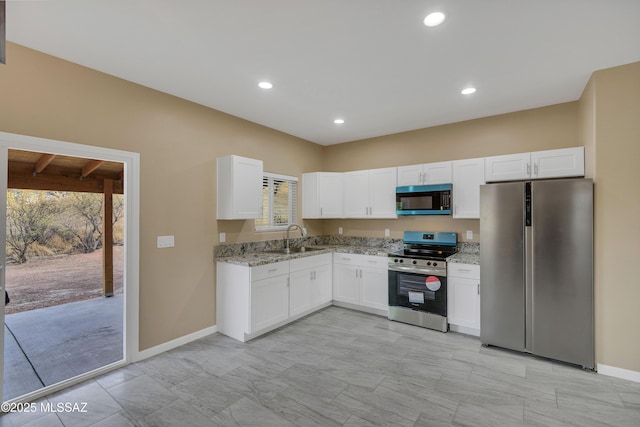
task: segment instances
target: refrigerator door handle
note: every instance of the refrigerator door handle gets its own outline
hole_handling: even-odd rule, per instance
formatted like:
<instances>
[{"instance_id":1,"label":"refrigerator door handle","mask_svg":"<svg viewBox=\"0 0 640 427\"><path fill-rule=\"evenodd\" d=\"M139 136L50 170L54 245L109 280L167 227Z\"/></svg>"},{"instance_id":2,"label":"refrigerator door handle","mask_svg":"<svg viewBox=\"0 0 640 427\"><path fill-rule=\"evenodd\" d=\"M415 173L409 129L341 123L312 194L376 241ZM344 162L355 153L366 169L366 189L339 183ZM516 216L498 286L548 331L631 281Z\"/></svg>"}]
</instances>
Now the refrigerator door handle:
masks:
<instances>
[{"instance_id":1,"label":"refrigerator door handle","mask_svg":"<svg viewBox=\"0 0 640 427\"><path fill-rule=\"evenodd\" d=\"M524 253L525 257L525 337L525 351L529 352L533 352L534 347L533 338L533 314L534 310L533 297L533 269L532 265L533 261L533 226L525 227L525 249Z\"/></svg>"}]
</instances>

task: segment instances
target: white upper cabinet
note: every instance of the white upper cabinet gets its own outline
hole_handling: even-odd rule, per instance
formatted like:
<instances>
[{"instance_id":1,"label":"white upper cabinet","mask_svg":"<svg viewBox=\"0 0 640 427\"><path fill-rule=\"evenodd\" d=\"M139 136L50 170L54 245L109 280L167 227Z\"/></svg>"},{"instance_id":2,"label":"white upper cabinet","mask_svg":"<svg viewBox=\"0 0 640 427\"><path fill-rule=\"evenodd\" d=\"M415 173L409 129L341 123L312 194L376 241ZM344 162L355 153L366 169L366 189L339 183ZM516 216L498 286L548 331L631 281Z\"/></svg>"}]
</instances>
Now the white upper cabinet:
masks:
<instances>
[{"instance_id":1,"label":"white upper cabinet","mask_svg":"<svg viewBox=\"0 0 640 427\"><path fill-rule=\"evenodd\" d=\"M561 149L489 157L485 158L486 166L486 181L488 182L565 177L584 176L584 147L577 147L573 148Z\"/></svg>"},{"instance_id":2,"label":"white upper cabinet","mask_svg":"<svg viewBox=\"0 0 640 427\"><path fill-rule=\"evenodd\" d=\"M398 172L397 175L398 179L397 186L421 185L440 184L445 184L452 183L452 161L447 161L443 162L439 162L424 164L397 167Z\"/></svg>"},{"instance_id":3,"label":"white upper cabinet","mask_svg":"<svg viewBox=\"0 0 640 427\"><path fill-rule=\"evenodd\" d=\"M535 152L531 152L531 159L533 167L532 174L532 178L552 178L561 177L584 176L584 147L575 147L573 148L550 150Z\"/></svg>"},{"instance_id":4,"label":"white upper cabinet","mask_svg":"<svg viewBox=\"0 0 640 427\"><path fill-rule=\"evenodd\" d=\"M489 157L485 158L485 176L487 182L501 181L520 180L530 178L531 170L531 158L530 153L521 153L519 154L505 155Z\"/></svg>"},{"instance_id":5,"label":"white upper cabinet","mask_svg":"<svg viewBox=\"0 0 640 427\"><path fill-rule=\"evenodd\" d=\"M302 217L306 219L319 218L340 218L344 216L343 199L343 173L325 172L315 172L313 173L307 173L302 175Z\"/></svg>"},{"instance_id":6,"label":"white upper cabinet","mask_svg":"<svg viewBox=\"0 0 640 427\"><path fill-rule=\"evenodd\" d=\"M453 218L480 218L480 186L485 184L485 158L477 158L475 159L469 159L453 161L453 186L452 190L453 206Z\"/></svg>"},{"instance_id":7,"label":"white upper cabinet","mask_svg":"<svg viewBox=\"0 0 640 427\"><path fill-rule=\"evenodd\" d=\"M344 195L345 217L350 218L396 218L395 207L395 197L397 168L382 168L380 169L367 170L348 172L344 173Z\"/></svg>"},{"instance_id":8,"label":"white upper cabinet","mask_svg":"<svg viewBox=\"0 0 640 427\"><path fill-rule=\"evenodd\" d=\"M262 217L262 193L263 161L233 155L217 158L217 186L216 199L217 219L225 220L236 219L253 219Z\"/></svg>"}]
</instances>

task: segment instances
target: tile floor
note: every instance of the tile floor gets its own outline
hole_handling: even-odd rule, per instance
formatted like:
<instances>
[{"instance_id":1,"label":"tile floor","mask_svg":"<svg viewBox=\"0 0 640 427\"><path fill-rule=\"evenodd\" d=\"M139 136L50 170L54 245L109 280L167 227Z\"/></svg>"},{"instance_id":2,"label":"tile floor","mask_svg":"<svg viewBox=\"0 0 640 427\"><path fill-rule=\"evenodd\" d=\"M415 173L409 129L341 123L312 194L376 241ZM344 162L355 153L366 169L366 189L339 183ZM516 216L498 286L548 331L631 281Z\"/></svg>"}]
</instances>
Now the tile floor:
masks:
<instances>
[{"instance_id":1,"label":"tile floor","mask_svg":"<svg viewBox=\"0 0 640 427\"><path fill-rule=\"evenodd\" d=\"M86 413L50 413L8 414L0 417L0 426L279 426L519 426L640 426L640 384L599 375L572 367L498 349L482 347L476 338L454 333L442 333L388 321L380 317L335 307L330 307L267 335L245 344L217 334L107 374L36 402L45 405L87 402Z\"/></svg>"}]
</instances>

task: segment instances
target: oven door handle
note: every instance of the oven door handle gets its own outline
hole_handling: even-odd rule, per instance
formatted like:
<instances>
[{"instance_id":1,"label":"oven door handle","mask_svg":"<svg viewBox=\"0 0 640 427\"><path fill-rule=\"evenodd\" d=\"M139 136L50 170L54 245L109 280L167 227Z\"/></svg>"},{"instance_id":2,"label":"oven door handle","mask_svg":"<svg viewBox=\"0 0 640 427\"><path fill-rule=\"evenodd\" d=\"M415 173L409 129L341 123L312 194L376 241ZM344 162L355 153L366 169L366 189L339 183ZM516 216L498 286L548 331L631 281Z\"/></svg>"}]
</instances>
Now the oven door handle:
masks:
<instances>
[{"instance_id":1,"label":"oven door handle","mask_svg":"<svg viewBox=\"0 0 640 427\"><path fill-rule=\"evenodd\" d=\"M388 266L388 270L391 271L403 272L419 274L427 275L431 275L441 277L445 277L447 272L440 270L426 269L422 269L411 266L406 267L394 264Z\"/></svg>"}]
</instances>

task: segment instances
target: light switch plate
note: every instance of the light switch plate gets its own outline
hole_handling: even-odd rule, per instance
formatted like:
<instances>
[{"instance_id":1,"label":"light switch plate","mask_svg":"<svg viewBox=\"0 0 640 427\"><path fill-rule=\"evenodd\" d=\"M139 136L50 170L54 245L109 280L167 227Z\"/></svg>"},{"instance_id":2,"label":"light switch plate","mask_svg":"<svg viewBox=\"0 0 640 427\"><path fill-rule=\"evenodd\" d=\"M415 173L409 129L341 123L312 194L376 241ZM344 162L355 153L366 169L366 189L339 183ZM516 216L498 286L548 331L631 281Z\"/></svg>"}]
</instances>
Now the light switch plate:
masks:
<instances>
[{"instance_id":1,"label":"light switch plate","mask_svg":"<svg viewBox=\"0 0 640 427\"><path fill-rule=\"evenodd\" d=\"M338 230L339 235L342 235L343 233L343 227L339 227Z\"/></svg>"},{"instance_id":2,"label":"light switch plate","mask_svg":"<svg viewBox=\"0 0 640 427\"><path fill-rule=\"evenodd\" d=\"M174 247L174 237L173 235L169 235L167 236L157 236L157 248L167 248Z\"/></svg>"},{"instance_id":3,"label":"light switch plate","mask_svg":"<svg viewBox=\"0 0 640 427\"><path fill-rule=\"evenodd\" d=\"M466 239L468 240L472 240L473 238L473 231L471 230L467 230L466 233Z\"/></svg>"},{"instance_id":4,"label":"light switch plate","mask_svg":"<svg viewBox=\"0 0 640 427\"><path fill-rule=\"evenodd\" d=\"M220 232L219 235L219 242L222 243L226 242L226 233L224 232Z\"/></svg>"},{"instance_id":5,"label":"light switch plate","mask_svg":"<svg viewBox=\"0 0 640 427\"><path fill-rule=\"evenodd\" d=\"M385 229L384 233L385 237L389 237L390 235L390 229Z\"/></svg>"}]
</instances>

